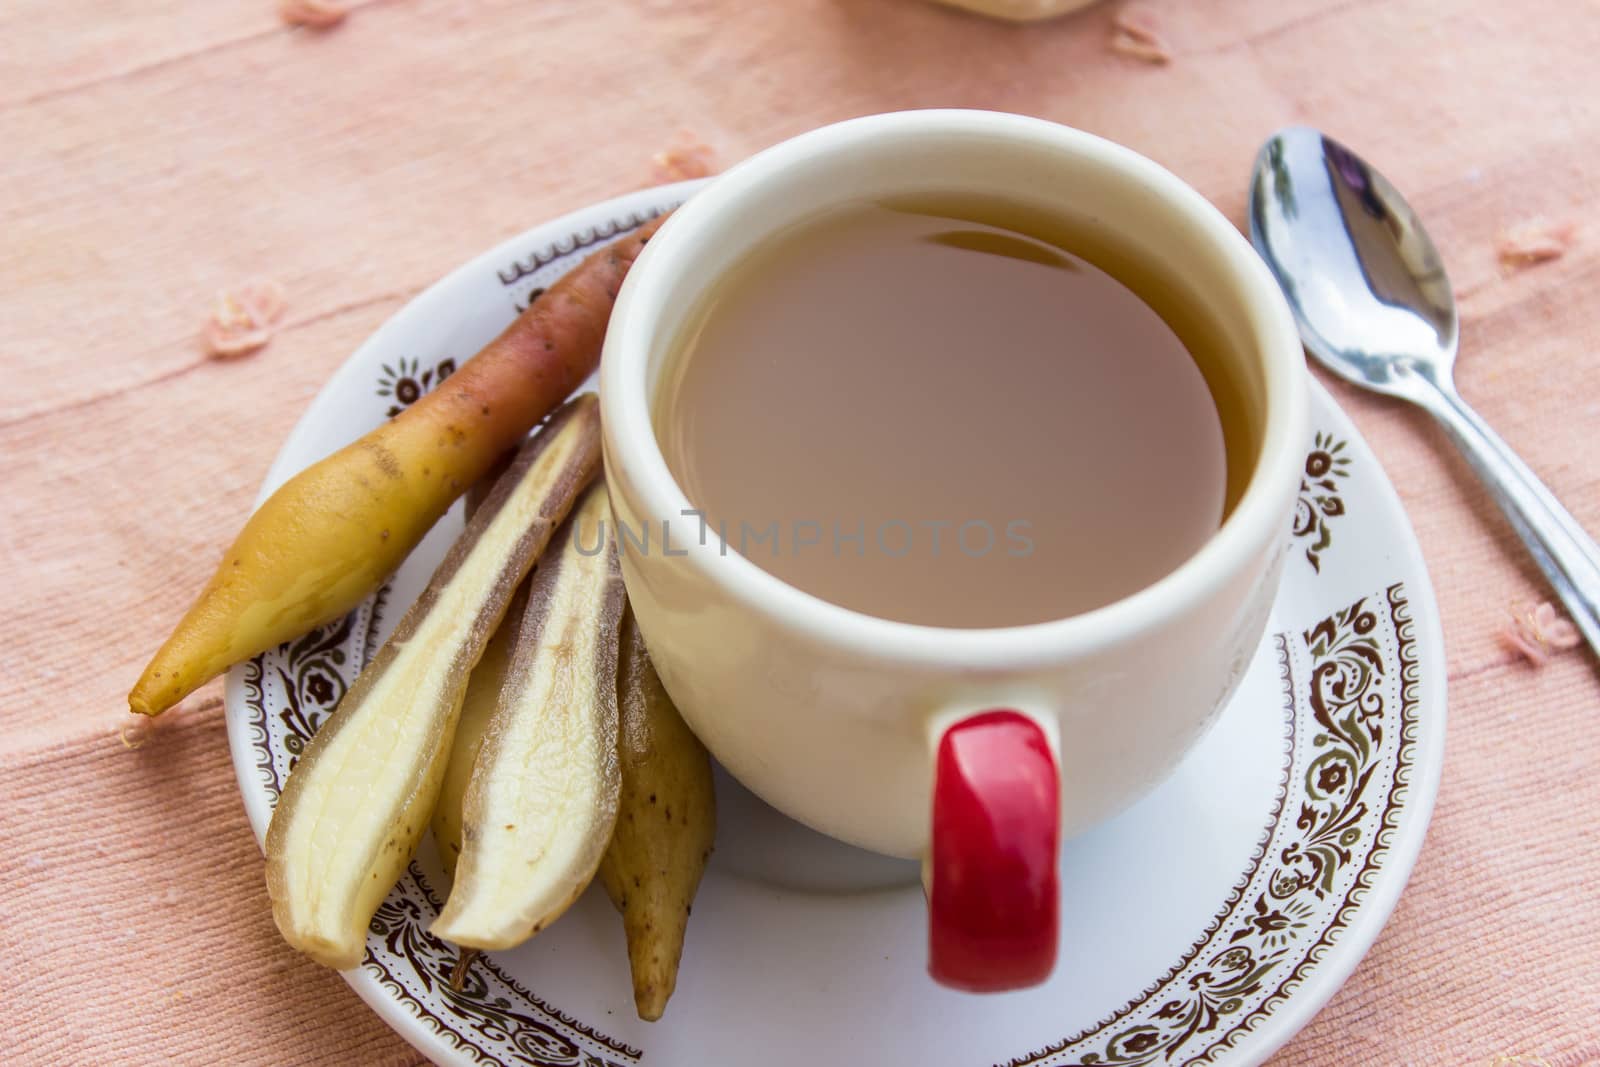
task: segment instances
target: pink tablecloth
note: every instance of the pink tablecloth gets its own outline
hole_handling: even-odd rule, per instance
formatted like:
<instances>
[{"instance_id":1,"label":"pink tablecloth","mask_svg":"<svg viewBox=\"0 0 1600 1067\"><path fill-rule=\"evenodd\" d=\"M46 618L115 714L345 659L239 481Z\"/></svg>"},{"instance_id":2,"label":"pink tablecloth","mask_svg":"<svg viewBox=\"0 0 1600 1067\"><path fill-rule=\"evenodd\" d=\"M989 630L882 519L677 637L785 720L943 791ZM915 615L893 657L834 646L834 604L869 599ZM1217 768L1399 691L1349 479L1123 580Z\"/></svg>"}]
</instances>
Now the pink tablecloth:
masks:
<instances>
[{"instance_id":1,"label":"pink tablecloth","mask_svg":"<svg viewBox=\"0 0 1600 1067\"><path fill-rule=\"evenodd\" d=\"M1248 165L1262 137L1289 120L1314 123L1359 146L1409 192L1434 229L1464 297L1462 388L1591 528L1600 531L1600 226L1591 217L1600 176L1600 8L1587 0L1154 0L1176 56L1151 67L1107 49L1113 5L1028 29L990 23L910 0L539 0L369 0L327 35L285 30L268 0L249 3L14 0L0 8L0 451L6 500L0 523L0 716L0 875L8 1063L416 1063L417 1057L332 976L292 954L274 935L256 850L235 792L213 683L132 751L121 742L123 694L242 519L272 455L314 391L356 344L421 287L474 253L542 218L649 181L649 158L686 126L731 159L824 121L901 107L962 104L1039 114L1118 139L1164 162L1240 220ZM1368 959L1278 1063L1588 1064L1600 1061L1600 691L1592 657L1570 652L1536 673L1495 642L1508 603L1546 595L1519 545L1437 431L1410 411L1335 388L1387 465L1412 515L1436 581L1450 653L1451 738L1434 827L1405 897ZM206 362L195 345L198 322L216 288L264 273L289 289L288 325L269 349L237 363ZM1555 262L1505 275L1493 252L1498 232L1535 216L1576 224L1573 250Z\"/></svg>"}]
</instances>

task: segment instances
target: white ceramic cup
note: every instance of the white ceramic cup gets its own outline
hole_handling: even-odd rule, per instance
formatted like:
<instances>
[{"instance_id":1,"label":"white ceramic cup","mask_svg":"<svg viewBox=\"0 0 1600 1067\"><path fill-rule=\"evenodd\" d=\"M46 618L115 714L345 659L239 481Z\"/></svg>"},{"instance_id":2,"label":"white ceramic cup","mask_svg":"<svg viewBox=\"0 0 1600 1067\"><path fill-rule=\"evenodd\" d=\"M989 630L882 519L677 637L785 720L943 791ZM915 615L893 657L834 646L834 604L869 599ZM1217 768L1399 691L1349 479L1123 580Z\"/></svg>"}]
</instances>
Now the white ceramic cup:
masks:
<instances>
[{"instance_id":1,"label":"white ceramic cup","mask_svg":"<svg viewBox=\"0 0 1600 1067\"><path fill-rule=\"evenodd\" d=\"M606 470L617 523L671 533L671 552L625 545L621 563L630 601L663 682L694 731L735 777L779 810L825 833L868 849L925 860L930 900L930 970L945 983L968 989L1009 988L1040 980L1054 962L1057 843L1122 809L1165 777L1202 734L1234 689L1262 635L1281 571L1308 428L1303 352L1284 299L1246 241L1211 204L1172 174L1130 150L1058 124L1001 113L929 110L877 115L818 129L766 150L719 177L676 212L637 260L615 304L600 371ZM795 589L697 530L693 509L660 453L651 418L662 366L688 316L719 277L773 233L841 203L929 191L984 194L1093 219L1115 231L1122 246L1167 266L1219 328L1259 446L1248 485L1216 534L1175 571L1131 596L1085 614L1033 625L983 630L934 628L870 617ZM1011 715L976 719L995 708Z\"/></svg>"}]
</instances>

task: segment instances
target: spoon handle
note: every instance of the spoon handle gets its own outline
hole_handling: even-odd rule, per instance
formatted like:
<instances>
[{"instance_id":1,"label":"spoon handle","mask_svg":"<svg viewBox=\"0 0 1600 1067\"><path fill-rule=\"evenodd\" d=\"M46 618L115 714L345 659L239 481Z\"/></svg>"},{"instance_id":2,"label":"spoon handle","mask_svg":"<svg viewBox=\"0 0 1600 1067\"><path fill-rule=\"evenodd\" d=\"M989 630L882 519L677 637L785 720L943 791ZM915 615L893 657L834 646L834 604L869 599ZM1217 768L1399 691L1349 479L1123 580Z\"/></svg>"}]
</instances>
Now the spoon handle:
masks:
<instances>
[{"instance_id":1,"label":"spoon handle","mask_svg":"<svg viewBox=\"0 0 1600 1067\"><path fill-rule=\"evenodd\" d=\"M1600 655L1600 547L1519 457L1459 395L1448 383L1431 383L1436 386L1419 397L1447 431L1479 475L1557 592L1573 621L1595 652Z\"/></svg>"}]
</instances>

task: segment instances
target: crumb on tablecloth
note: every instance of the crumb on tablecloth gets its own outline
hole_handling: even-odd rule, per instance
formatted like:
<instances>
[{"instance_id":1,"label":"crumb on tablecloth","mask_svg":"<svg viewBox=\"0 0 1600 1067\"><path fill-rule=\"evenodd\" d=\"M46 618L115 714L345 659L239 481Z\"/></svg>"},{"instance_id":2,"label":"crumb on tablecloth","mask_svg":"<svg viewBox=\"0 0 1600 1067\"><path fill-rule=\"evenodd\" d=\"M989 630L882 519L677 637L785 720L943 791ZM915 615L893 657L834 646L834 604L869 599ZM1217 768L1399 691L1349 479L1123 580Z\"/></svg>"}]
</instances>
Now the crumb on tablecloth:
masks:
<instances>
[{"instance_id":1,"label":"crumb on tablecloth","mask_svg":"<svg viewBox=\"0 0 1600 1067\"><path fill-rule=\"evenodd\" d=\"M716 153L710 146L687 131L681 131L672 145L652 157L652 179L659 184L707 177L717 172Z\"/></svg>"},{"instance_id":2,"label":"crumb on tablecloth","mask_svg":"<svg viewBox=\"0 0 1600 1067\"><path fill-rule=\"evenodd\" d=\"M257 281L219 294L203 329L203 338L209 354L214 358L231 359L250 354L265 346L272 339L275 324L282 316L286 307L283 287L275 281Z\"/></svg>"},{"instance_id":3,"label":"crumb on tablecloth","mask_svg":"<svg viewBox=\"0 0 1600 1067\"><path fill-rule=\"evenodd\" d=\"M1503 231L1496 242L1496 256L1504 267L1518 269L1560 258L1571 246L1575 228L1571 223L1552 224L1544 220L1530 220Z\"/></svg>"},{"instance_id":4,"label":"crumb on tablecloth","mask_svg":"<svg viewBox=\"0 0 1600 1067\"><path fill-rule=\"evenodd\" d=\"M1110 47L1112 51L1152 65L1164 65L1171 62L1173 54L1161 31L1159 19L1149 7L1140 3L1127 3L1120 9L1113 20Z\"/></svg>"},{"instance_id":5,"label":"crumb on tablecloth","mask_svg":"<svg viewBox=\"0 0 1600 1067\"><path fill-rule=\"evenodd\" d=\"M118 737L123 747L131 751L140 749L147 743L155 730L158 720L143 716L139 716L139 721L121 727L118 732Z\"/></svg>"},{"instance_id":6,"label":"crumb on tablecloth","mask_svg":"<svg viewBox=\"0 0 1600 1067\"><path fill-rule=\"evenodd\" d=\"M1580 635L1574 623L1560 615L1552 604L1544 602L1531 609L1512 608L1510 620L1499 633L1500 642L1510 650L1521 655L1534 667L1542 667L1553 654L1573 648L1580 643Z\"/></svg>"},{"instance_id":7,"label":"crumb on tablecloth","mask_svg":"<svg viewBox=\"0 0 1600 1067\"><path fill-rule=\"evenodd\" d=\"M343 22L348 13L343 5L332 0L279 0L279 18L287 25L322 30L331 28Z\"/></svg>"}]
</instances>

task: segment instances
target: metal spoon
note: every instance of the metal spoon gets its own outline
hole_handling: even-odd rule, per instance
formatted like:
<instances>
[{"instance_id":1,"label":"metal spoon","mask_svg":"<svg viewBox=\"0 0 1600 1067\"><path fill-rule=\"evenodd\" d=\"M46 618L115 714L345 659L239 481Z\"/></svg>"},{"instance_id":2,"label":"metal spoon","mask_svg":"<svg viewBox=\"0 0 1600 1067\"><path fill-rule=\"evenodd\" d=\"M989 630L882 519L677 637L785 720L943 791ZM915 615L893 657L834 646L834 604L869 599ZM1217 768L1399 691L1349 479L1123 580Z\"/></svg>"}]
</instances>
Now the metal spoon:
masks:
<instances>
[{"instance_id":1,"label":"metal spoon","mask_svg":"<svg viewBox=\"0 0 1600 1067\"><path fill-rule=\"evenodd\" d=\"M1390 183L1354 153L1313 129L1291 126L1270 137L1258 155L1253 174L1249 214L1251 240L1285 292L1307 349L1330 370L1353 383L1418 404L1435 416L1465 455L1538 562L1587 642L1600 654L1600 548L1512 450L1458 395L1451 376L1458 343L1458 322L1451 287L1439 255L1417 216Z\"/></svg>"}]
</instances>

